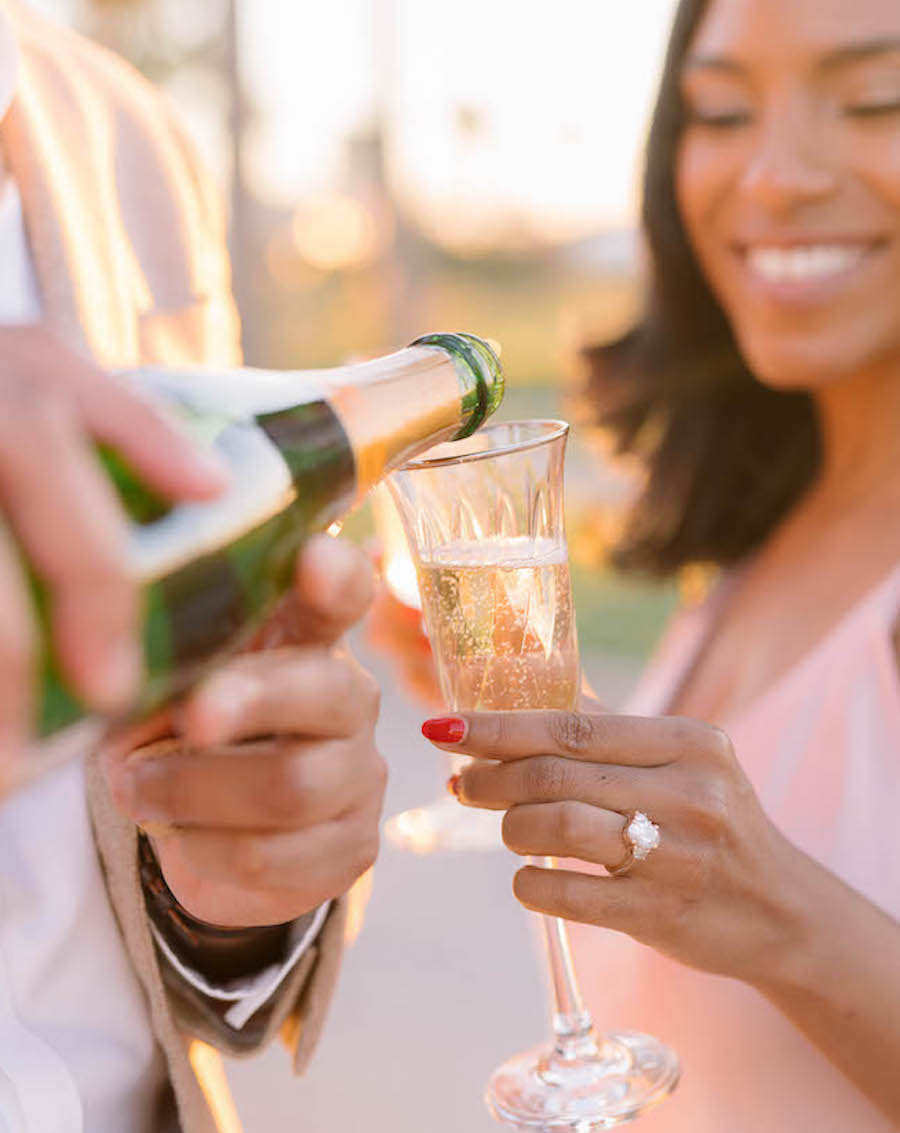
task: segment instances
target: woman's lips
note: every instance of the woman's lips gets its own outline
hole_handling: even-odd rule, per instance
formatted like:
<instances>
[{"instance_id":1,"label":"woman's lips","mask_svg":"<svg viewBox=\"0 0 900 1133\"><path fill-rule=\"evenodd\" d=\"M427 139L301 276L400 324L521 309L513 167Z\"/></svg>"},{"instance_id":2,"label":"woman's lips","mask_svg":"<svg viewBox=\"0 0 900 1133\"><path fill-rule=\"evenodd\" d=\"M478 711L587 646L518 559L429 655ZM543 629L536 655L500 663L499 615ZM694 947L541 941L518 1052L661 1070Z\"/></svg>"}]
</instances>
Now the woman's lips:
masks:
<instances>
[{"instance_id":1,"label":"woman's lips","mask_svg":"<svg viewBox=\"0 0 900 1133\"><path fill-rule=\"evenodd\" d=\"M870 240L832 241L767 244L763 242L736 246L735 251L754 291L784 302L813 302L822 300L841 288L884 247L884 241Z\"/></svg>"},{"instance_id":2,"label":"woman's lips","mask_svg":"<svg viewBox=\"0 0 900 1133\"><path fill-rule=\"evenodd\" d=\"M801 282L822 280L852 269L861 261L868 251L868 245L819 244L819 245L790 247L760 246L748 249L745 253L745 261L749 269L765 283Z\"/></svg>"}]
</instances>

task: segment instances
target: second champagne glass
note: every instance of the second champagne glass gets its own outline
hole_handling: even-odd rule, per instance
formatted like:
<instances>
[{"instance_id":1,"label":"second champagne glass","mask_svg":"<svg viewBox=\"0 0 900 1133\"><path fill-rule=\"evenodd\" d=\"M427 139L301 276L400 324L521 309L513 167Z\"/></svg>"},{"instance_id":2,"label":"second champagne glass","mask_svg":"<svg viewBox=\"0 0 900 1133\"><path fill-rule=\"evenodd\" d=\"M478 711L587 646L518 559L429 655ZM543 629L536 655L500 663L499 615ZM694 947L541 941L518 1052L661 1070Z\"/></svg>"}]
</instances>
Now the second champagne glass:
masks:
<instances>
[{"instance_id":1,"label":"second champagne glass","mask_svg":"<svg viewBox=\"0 0 900 1133\"><path fill-rule=\"evenodd\" d=\"M563 465L568 426L560 421L524 421L493 426L467 441L440 446L405 466L390 481L413 552L422 603L443 694L451 711L552 709L573 710L578 703L580 672L563 516ZM564 921L540 917L550 970L553 1004L553 1042L510 1059L492 1075L485 1094L488 1107L498 1120L521 1129L587 1133L633 1120L662 1101L678 1082L677 1056L652 1036L622 1031L599 1038L578 989Z\"/></svg>"}]
</instances>

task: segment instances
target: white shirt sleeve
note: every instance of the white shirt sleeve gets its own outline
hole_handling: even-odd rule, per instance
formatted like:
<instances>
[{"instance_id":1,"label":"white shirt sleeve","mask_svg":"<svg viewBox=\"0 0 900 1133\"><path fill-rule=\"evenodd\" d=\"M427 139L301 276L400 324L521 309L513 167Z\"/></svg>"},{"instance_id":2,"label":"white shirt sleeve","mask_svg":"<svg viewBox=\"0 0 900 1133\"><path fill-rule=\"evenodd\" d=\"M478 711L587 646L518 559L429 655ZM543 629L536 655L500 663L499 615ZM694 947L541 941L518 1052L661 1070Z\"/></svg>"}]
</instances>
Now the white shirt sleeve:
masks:
<instances>
[{"instance_id":1,"label":"white shirt sleeve","mask_svg":"<svg viewBox=\"0 0 900 1133\"><path fill-rule=\"evenodd\" d=\"M312 913L297 920L290 930L287 957L281 964L272 964L251 976L232 981L224 985L215 985L200 973L186 965L176 954L161 932L150 922L154 940L169 963L188 983L211 999L233 1003L224 1016L225 1022L235 1030L240 1030L246 1023L271 997L319 934L332 904L327 901Z\"/></svg>"}]
</instances>

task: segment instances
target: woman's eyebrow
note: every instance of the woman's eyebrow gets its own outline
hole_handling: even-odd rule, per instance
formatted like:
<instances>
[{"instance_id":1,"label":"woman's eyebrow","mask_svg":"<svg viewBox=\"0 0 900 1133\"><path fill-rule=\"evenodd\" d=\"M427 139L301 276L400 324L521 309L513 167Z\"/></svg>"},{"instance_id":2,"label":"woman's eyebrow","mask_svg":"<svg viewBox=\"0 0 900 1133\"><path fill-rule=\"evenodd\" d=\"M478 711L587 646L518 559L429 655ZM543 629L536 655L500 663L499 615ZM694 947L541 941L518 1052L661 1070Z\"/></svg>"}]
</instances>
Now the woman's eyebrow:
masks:
<instances>
[{"instance_id":1,"label":"woman's eyebrow","mask_svg":"<svg viewBox=\"0 0 900 1133\"><path fill-rule=\"evenodd\" d=\"M858 62L865 61L894 53L900 53L900 38L887 37L851 43L825 52L817 64L820 70L834 70ZM739 77L747 75L747 68L735 58L722 54L693 53L686 58L683 65L683 72L713 71Z\"/></svg>"},{"instance_id":2,"label":"woman's eyebrow","mask_svg":"<svg viewBox=\"0 0 900 1133\"><path fill-rule=\"evenodd\" d=\"M821 70L834 70L857 62L861 62L893 53L900 53L900 38L882 38L852 43L829 52L821 59L820 66Z\"/></svg>"}]
</instances>

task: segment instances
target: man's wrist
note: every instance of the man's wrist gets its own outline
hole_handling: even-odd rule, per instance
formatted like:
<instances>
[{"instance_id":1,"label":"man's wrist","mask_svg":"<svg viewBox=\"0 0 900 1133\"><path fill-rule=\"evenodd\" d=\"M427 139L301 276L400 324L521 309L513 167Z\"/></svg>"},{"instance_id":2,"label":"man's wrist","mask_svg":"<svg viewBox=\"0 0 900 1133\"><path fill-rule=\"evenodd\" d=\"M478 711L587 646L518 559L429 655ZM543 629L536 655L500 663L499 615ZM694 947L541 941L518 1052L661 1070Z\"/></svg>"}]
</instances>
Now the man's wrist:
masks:
<instances>
[{"instance_id":1,"label":"man's wrist","mask_svg":"<svg viewBox=\"0 0 900 1133\"><path fill-rule=\"evenodd\" d=\"M211 982L223 985L255 974L272 965L283 961L288 951L292 922L268 926L244 928L227 928L210 924L194 917L179 904L166 883L149 840L144 834L139 834L139 867L146 908L154 926L185 965L200 972Z\"/></svg>"}]
</instances>

